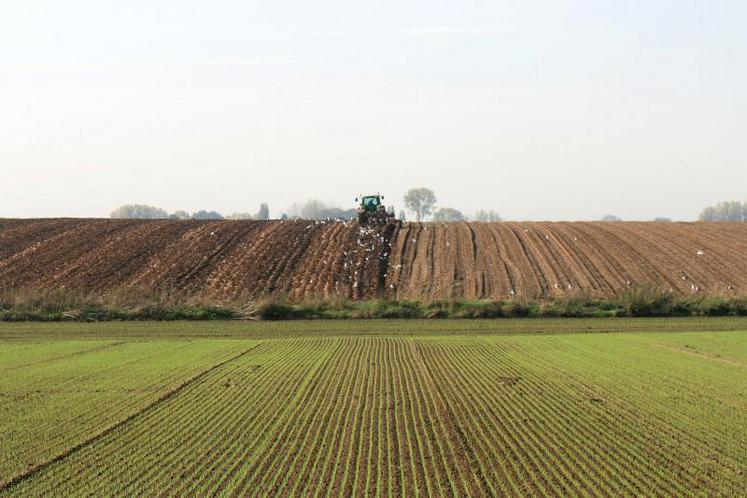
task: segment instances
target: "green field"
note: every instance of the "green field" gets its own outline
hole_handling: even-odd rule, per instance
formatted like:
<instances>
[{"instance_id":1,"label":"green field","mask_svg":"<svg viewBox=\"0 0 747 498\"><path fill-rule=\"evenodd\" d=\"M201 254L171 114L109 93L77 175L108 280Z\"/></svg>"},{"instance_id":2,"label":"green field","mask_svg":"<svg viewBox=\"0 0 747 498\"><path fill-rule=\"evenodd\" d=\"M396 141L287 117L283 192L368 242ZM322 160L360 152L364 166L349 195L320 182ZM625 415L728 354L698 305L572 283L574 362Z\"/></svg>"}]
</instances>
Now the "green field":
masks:
<instances>
[{"instance_id":1,"label":"green field","mask_svg":"<svg viewBox=\"0 0 747 498\"><path fill-rule=\"evenodd\" d=\"M747 495L747 319L738 318L684 319L241 322L0 324L0 495L133 495L432 496L504 495L529 496L622 496Z\"/></svg>"}]
</instances>

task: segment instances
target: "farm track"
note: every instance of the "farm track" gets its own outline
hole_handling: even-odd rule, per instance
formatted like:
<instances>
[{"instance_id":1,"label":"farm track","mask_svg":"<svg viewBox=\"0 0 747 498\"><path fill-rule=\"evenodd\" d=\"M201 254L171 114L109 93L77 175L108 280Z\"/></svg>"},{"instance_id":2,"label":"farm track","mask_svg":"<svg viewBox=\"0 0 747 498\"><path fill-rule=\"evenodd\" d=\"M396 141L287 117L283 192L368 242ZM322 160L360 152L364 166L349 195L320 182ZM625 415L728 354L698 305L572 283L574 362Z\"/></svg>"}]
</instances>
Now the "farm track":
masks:
<instances>
[{"instance_id":1,"label":"farm track","mask_svg":"<svg viewBox=\"0 0 747 498\"><path fill-rule=\"evenodd\" d=\"M353 335L238 341L220 349L220 358L204 359L191 373L181 372L167 388L132 412L107 407L124 415L101 429L91 427L69 446L31 468L22 470L0 488L0 495L57 495L242 496L252 495L295 496L644 496L736 495L743 486L747 457L740 443L745 411L731 410L724 402L745 393L737 372L743 364L718 363L659 346L668 334L562 336L362 337ZM127 379L127 365L117 370L97 372L99 381ZM739 332L719 335L733 347L740 345ZM156 356L140 361L161 368L164 362ZM81 382L73 368L64 383ZM168 343L158 343L170 356L176 356ZM672 392L683 399L673 410ZM81 402L93 409L102 400ZM704 380L693 383L694 372Z\"/></svg>"},{"instance_id":2,"label":"farm track","mask_svg":"<svg viewBox=\"0 0 747 498\"><path fill-rule=\"evenodd\" d=\"M411 223L361 228L354 222L286 221L212 221L51 219L47 220L0 220L0 291L65 288L92 294L125 289L211 299L217 302L278 296L302 299L342 297L355 300L385 297L395 299L510 298L545 299L579 295L608 299L640 286L678 295L704 294L725 295L747 292L747 225L738 223L603 223L599 222Z\"/></svg>"}]
</instances>

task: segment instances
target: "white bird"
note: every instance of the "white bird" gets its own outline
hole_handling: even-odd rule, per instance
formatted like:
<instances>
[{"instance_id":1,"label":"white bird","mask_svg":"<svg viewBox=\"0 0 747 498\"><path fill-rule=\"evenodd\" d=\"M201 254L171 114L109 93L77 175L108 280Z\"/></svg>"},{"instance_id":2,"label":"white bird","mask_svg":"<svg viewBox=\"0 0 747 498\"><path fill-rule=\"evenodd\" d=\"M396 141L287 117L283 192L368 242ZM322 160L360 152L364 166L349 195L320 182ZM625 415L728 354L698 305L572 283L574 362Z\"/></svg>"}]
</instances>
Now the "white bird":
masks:
<instances>
[{"instance_id":1,"label":"white bird","mask_svg":"<svg viewBox=\"0 0 747 498\"><path fill-rule=\"evenodd\" d=\"M516 293L514 289L511 289L510 291L510 295L514 296Z\"/></svg>"},{"instance_id":2,"label":"white bird","mask_svg":"<svg viewBox=\"0 0 747 498\"><path fill-rule=\"evenodd\" d=\"M571 283L568 283L568 289L571 290L573 288Z\"/></svg>"},{"instance_id":3,"label":"white bird","mask_svg":"<svg viewBox=\"0 0 747 498\"><path fill-rule=\"evenodd\" d=\"M704 255L705 254L703 250L701 249L700 248L697 252L697 255L700 256Z\"/></svg>"}]
</instances>

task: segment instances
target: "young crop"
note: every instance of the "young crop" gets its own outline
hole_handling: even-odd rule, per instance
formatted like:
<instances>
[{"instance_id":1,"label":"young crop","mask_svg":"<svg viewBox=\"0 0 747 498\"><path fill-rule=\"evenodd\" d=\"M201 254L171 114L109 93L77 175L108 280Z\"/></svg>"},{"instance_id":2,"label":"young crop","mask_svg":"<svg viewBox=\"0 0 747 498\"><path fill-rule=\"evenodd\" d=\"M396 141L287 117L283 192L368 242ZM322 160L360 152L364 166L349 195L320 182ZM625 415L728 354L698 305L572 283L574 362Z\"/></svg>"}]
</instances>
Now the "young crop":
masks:
<instances>
[{"instance_id":1,"label":"young crop","mask_svg":"<svg viewBox=\"0 0 747 498\"><path fill-rule=\"evenodd\" d=\"M139 324L82 326L60 325L53 341L48 327L0 326L0 407L4 429L1 444L0 495L154 495L405 496L738 495L745 487L747 406L743 373L747 363L747 323L733 319L700 321L691 319L665 322L655 320L615 322L537 321L555 330L541 335L533 327L500 321L491 328L457 322L441 326L428 321L376 322L324 322L280 329L278 324L232 324L219 330L182 324ZM699 332L651 332L652 328L675 327ZM572 333L586 322L598 332Z\"/></svg>"}]
</instances>

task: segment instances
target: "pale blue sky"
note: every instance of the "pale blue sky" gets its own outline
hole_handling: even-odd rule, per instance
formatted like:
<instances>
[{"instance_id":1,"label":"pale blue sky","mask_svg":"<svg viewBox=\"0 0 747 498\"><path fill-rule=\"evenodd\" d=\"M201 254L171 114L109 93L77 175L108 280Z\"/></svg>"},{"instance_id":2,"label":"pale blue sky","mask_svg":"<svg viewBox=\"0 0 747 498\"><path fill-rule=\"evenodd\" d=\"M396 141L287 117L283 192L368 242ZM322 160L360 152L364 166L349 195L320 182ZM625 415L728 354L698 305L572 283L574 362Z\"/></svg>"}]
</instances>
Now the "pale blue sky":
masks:
<instances>
[{"instance_id":1,"label":"pale blue sky","mask_svg":"<svg viewBox=\"0 0 747 498\"><path fill-rule=\"evenodd\" d=\"M747 3L738 1L550 1L542 2L464 1L304 2L210 1L0 1L0 216L105 216L117 205L137 202L184 210L254 211L265 200L276 216L293 202L311 197L348 208L356 194L381 190L400 208L402 194L410 185L434 188L442 204L468 211L496 209L509 219L595 219L609 212L630 220L663 216L692 220L704 206L726 199L747 200L747 34Z\"/></svg>"}]
</instances>

